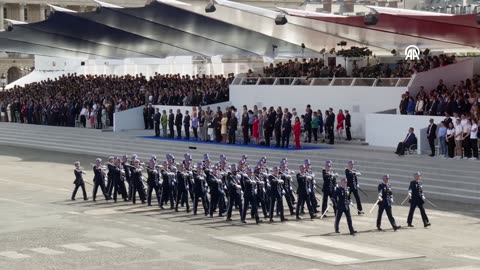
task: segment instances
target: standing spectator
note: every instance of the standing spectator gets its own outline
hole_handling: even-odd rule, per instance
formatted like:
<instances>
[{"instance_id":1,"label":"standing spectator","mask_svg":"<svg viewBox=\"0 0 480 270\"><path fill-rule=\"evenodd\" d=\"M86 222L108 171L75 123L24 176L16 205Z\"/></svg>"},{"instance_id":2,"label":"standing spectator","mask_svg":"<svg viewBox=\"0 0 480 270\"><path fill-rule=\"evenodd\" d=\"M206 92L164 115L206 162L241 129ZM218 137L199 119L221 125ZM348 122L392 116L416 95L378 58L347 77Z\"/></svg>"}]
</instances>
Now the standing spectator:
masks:
<instances>
[{"instance_id":1,"label":"standing spectator","mask_svg":"<svg viewBox=\"0 0 480 270\"><path fill-rule=\"evenodd\" d=\"M200 129L200 140L205 141L207 141L207 135L208 137L207 130L208 123L206 120L206 111L202 111L204 110L200 111L199 125Z\"/></svg>"},{"instance_id":2,"label":"standing spectator","mask_svg":"<svg viewBox=\"0 0 480 270\"><path fill-rule=\"evenodd\" d=\"M96 128L98 129L102 129L102 108L100 104L97 104L96 111L96 121L97 125Z\"/></svg>"},{"instance_id":3,"label":"standing spectator","mask_svg":"<svg viewBox=\"0 0 480 270\"><path fill-rule=\"evenodd\" d=\"M86 128L86 121L88 117L88 111L85 105L83 105L83 106L80 113L80 123L82 127L83 125L83 128Z\"/></svg>"},{"instance_id":4,"label":"standing spectator","mask_svg":"<svg viewBox=\"0 0 480 270\"><path fill-rule=\"evenodd\" d=\"M433 157L435 156L435 142L436 136L437 126L434 122L434 119L431 119L429 120L430 124L427 129L427 137L431 151L431 152L430 156Z\"/></svg>"},{"instance_id":5,"label":"standing spectator","mask_svg":"<svg viewBox=\"0 0 480 270\"><path fill-rule=\"evenodd\" d=\"M167 110L162 110L161 119L162 133L164 138L168 137L167 133L168 117L166 111Z\"/></svg>"},{"instance_id":6,"label":"standing spectator","mask_svg":"<svg viewBox=\"0 0 480 270\"><path fill-rule=\"evenodd\" d=\"M447 156L447 138L446 140L447 132L447 128L444 121L443 120L440 124L440 126L438 132L439 147L440 153L440 157L444 158L445 157Z\"/></svg>"},{"instance_id":7,"label":"standing spectator","mask_svg":"<svg viewBox=\"0 0 480 270\"><path fill-rule=\"evenodd\" d=\"M335 115L333 112L333 108L329 108L326 124L326 125L328 129L328 133L329 143L327 144L334 144L334 129Z\"/></svg>"},{"instance_id":8,"label":"standing spectator","mask_svg":"<svg viewBox=\"0 0 480 270\"><path fill-rule=\"evenodd\" d=\"M250 136L252 136L253 132L253 126L254 116L254 112L251 110L248 111L249 116L249 120L248 124L249 126Z\"/></svg>"},{"instance_id":9,"label":"standing spectator","mask_svg":"<svg viewBox=\"0 0 480 270\"><path fill-rule=\"evenodd\" d=\"M241 124L243 137L243 144L246 145L248 144L249 140L248 134L249 124L248 125L249 120L249 116L246 108L244 108L243 111Z\"/></svg>"},{"instance_id":10,"label":"standing spectator","mask_svg":"<svg viewBox=\"0 0 480 270\"><path fill-rule=\"evenodd\" d=\"M319 109L317 112L318 116L319 134L319 140L321 140L324 130L324 120L323 115L321 110Z\"/></svg>"},{"instance_id":11,"label":"standing spectator","mask_svg":"<svg viewBox=\"0 0 480 270\"><path fill-rule=\"evenodd\" d=\"M236 142L236 133L238 125L238 119L235 113L232 113L232 114L228 122L229 141L228 143L231 144L235 144Z\"/></svg>"},{"instance_id":12,"label":"standing spectator","mask_svg":"<svg viewBox=\"0 0 480 270\"><path fill-rule=\"evenodd\" d=\"M148 129L148 109L146 105L143 110L143 115L144 125L144 129Z\"/></svg>"},{"instance_id":13,"label":"standing spectator","mask_svg":"<svg viewBox=\"0 0 480 270\"><path fill-rule=\"evenodd\" d=\"M456 152L455 158L457 159L461 159L462 155L462 146L463 130L460 118L456 118L455 129L455 154Z\"/></svg>"},{"instance_id":14,"label":"standing spectator","mask_svg":"<svg viewBox=\"0 0 480 270\"><path fill-rule=\"evenodd\" d=\"M182 138L181 134L182 126L182 122L183 116L180 109L177 109L177 113L175 117L175 123L177 134L177 138L180 139Z\"/></svg>"},{"instance_id":15,"label":"standing spectator","mask_svg":"<svg viewBox=\"0 0 480 270\"><path fill-rule=\"evenodd\" d=\"M274 125L274 131L276 143L275 147L278 148L280 148L281 143L282 131L282 123L281 114L277 114L276 117L276 119Z\"/></svg>"},{"instance_id":16,"label":"standing spectator","mask_svg":"<svg viewBox=\"0 0 480 270\"><path fill-rule=\"evenodd\" d=\"M466 123L467 124L463 125L463 138L464 159L470 159L471 157L470 140L472 123L470 119L467 119Z\"/></svg>"},{"instance_id":17,"label":"standing spectator","mask_svg":"<svg viewBox=\"0 0 480 270\"><path fill-rule=\"evenodd\" d=\"M284 120L282 124L282 148L289 148L289 144L290 134L292 132L292 128L291 117L289 114L284 114Z\"/></svg>"},{"instance_id":18,"label":"standing spectator","mask_svg":"<svg viewBox=\"0 0 480 270\"><path fill-rule=\"evenodd\" d=\"M317 112L313 112L313 115L311 123L311 127L313 135L314 141L314 143L317 143L318 141L318 136L317 131L318 133L318 124L319 120L318 114Z\"/></svg>"},{"instance_id":19,"label":"standing spectator","mask_svg":"<svg viewBox=\"0 0 480 270\"><path fill-rule=\"evenodd\" d=\"M474 118L473 120L472 118L472 123L470 135L470 145L472 156L471 160L478 160L478 120Z\"/></svg>"},{"instance_id":20,"label":"standing spectator","mask_svg":"<svg viewBox=\"0 0 480 270\"><path fill-rule=\"evenodd\" d=\"M95 110L91 109L90 110L90 114L89 112L90 118L90 128L92 128L92 130L95 126ZM48 121L48 117L45 117L46 121Z\"/></svg>"},{"instance_id":21,"label":"standing spectator","mask_svg":"<svg viewBox=\"0 0 480 270\"><path fill-rule=\"evenodd\" d=\"M258 143L260 143L260 140L264 133L263 126L264 128L264 122L265 110L259 110L258 115L258 119L259 121L258 125L259 125L258 129L259 141Z\"/></svg>"},{"instance_id":22,"label":"standing spectator","mask_svg":"<svg viewBox=\"0 0 480 270\"><path fill-rule=\"evenodd\" d=\"M423 115L424 113L425 106L424 102L424 98L421 94L417 99L415 110L416 115Z\"/></svg>"},{"instance_id":23,"label":"standing spectator","mask_svg":"<svg viewBox=\"0 0 480 270\"><path fill-rule=\"evenodd\" d=\"M155 107L154 109L151 103L149 104L148 105L148 113L147 117L148 119L148 123L149 129L154 129L154 121Z\"/></svg>"},{"instance_id":24,"label":"standing spectator","mask_svg":"<svg viewBox=\"0 0 480 270\"><path fill-rule=\"evenodd\" d=\"M305 113L303 123L304 121L304 126L307 137L306 137L304 142L307 143L311 143L312 135L312 116L313 116L310 105L307 105L306 110L305 108Z\"/></svg>"},{"instance_id":25,"label":"standing spectator","mask_svg":"<svg viewBox=\"0 0 480 270\"><path fill-rule=\"evenodd\" d=\"M160 131L161 117L162 117L160 113L159 108L156 108L155 111L156 111L153 118L154 118L154 124L155 136L158 137L160 136Z\"/></svg>"},{"instance_id":26,"label":"standing spectator","mask_svg":"<svg viewBox=\"0 0 480 270\"><path fill-rule=\"evenodd\" d=\"M341 139L342 139L343 135L344 125L345 115L344 115L342 110L340 109L337 116L337 125L336 130L337 128L338 138Z\"/></svg>"},{"instance_id":27,"label":"standing spectator","mask_svg":"<svg viewBox=\"0 0 480 270\"><path fill-rule=\"evenodd\" d=\"M402 94L401 102L400 103L399 108L400 114L405 115L407 114L407 110L409 101L409 96L406 94Z\"/></svg>"},{"instance_id":28,"label":"standing spectator","mask_svg":"<svg viewBox=\"0 0 480 270\"><path fill-rule=\"evenodd\" d=\"M415 113L416 104L413 97L409 97L408 100L407 108L406 111L407 109L407 114L410 115L414 115Z\"/></svg>"},{"instance_id":29,"label":"standing spectator","mask_svg":"<svg viewBox=\"0 0 480 270\"><path fill-rule=\"evenodd\" d=\"M224 113L221 119L221 129L222 143L226 143L227 139L227 128L228 120L227 113Z\"/></svg>"},{"instance_id":30,"label":"standing spectator","mask_svg":"<svg viewBox=\"0 0 480 270\"><path fill-rule=\"evenodd\" d=\"M198 134L199 120L198 115L196 111L195 110L192 114L192 120L191 120L193 132L195 140L198 141Z\"/></svg>"},{"instance_id":31,"label":"standing spectator","mask_svg":"<svg viewBox=\"0 0 480 270\"><path fill-rule=\"evenodd\" d=\"M450 158L454 158L455 153L455 128L453 122L449 121L451 122L447 122L447 135L446 133L447 147L448 157Z\"/></svg>"},{"instance_id":32,"label":"standing spectator","mask_svg":"<svg viewBox=\"0 0 480 270\"><path fill-rule=\"evenodd\" d=\"M300 143L301 130L301 126L299 117L296 117L295 119L295 123L293 127L293 131L295 139L295 145L296 149L300 149L301 148Z\"/></svg>"},{"instance_id":33,"label":"standing spectator","mask_svg":"<svg viewBox=\"0 0 480 270\"><path fill-rule=\"evenodd\" d=\"M183 119L184 130L186 138L186 140L189 140L190 138L190 122L191 118L190 117L189 112L190 111L186 110L185 115Z\"/></svg>"},{"instance_id":34,"label":"standing spectator","mask_svg":"<svg viewBox=\"0 0 480 270\"><path fill-rule=\"evenodd\" d=\"M351 115L350 115L348 110L345 110L346 116L345 114L345 119L346 135L346 139L347 141L351 141L352 140L351 133L350 128L351 130Z\"/></svg>"},{"instance_id":35,"label":"standing spectator","mask_svg":"<svg viewBox=\"0 0 480 270\"><path fill-rule=\"evenodd\" d=\"M222 112L219 110L217 110L215 117L213 120L213 124L212 125L214 129L215 138L215 142L219 143L220 142L222 141L221 130L221 126Z\"/></svg>"},{"instance_id":36,"label":"standing spectator","mask_svg":"<svg viewBox=\"0 0 480 270\"><path fill-rule=\"evenodd\" d=\"M101 107L101 116L102 128L107 128L107 115L108 117L107 112L106 107L107 106L103 105Z\"/></svg>"},{"instance_id":37,"label":"standing spectator","mask_svg":"<svg viewBox=\"0 0 480 270\"><path fill-rule=\"evenodd\" d=\"M168 124L169 128L169 136L170 138L174 138L174 130L175 120L175 116L173 112L173 109L170 109L169 112Z\"/></svg>"},{"instance_id":38,"label":"standing spectator","mask_svg":"<svg viewBox=\"0 0 480 270\"><path fill-rule=\"evenodd\" d=\"M254 115L254 119L252 129L253 129L252 134L255 139L255 144L258 145L259 143L259 124L260 122L258 118L258 114L256 115Z\"/></svg>"}]
</instances>

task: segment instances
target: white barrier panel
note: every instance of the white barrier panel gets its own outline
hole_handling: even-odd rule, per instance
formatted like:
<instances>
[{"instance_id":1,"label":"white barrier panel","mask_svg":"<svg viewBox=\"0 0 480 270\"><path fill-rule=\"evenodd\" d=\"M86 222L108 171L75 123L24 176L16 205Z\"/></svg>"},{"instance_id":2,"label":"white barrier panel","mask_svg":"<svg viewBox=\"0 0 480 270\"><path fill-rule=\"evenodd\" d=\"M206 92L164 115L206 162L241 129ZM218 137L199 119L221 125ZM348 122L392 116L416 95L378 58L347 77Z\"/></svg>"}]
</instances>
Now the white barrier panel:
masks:
<instances>
[{"instance_id":1,"label":"white barrier panel","mask_svg":"<svg viewBox=\"0 0 480 270\"><path fill-rule=\"evenodd\" d=\"M143 111L144 106L139 107L120 112L114 114L114 132L129 130L137 130L144 129L144 124ZM183 116L185 116L185 113L188 109L190 117L192 116L192 111L198 107L190 106L180 106L158 105L153 105L154 109L158 108L163 115L163 110L165 110L168 116L170 108L173 110L175 116L179 108ZM231 106L231 102L224 102L220 103L217 103L205 106L202 106L203 110L210 106L211 110L216 111L219 106L224 113L226 107ZM182 133L184 136L183 125L183 120L182 123ZM176 133L176 126L175 131Z\"/></svg>"},{"instance_id":2,"label":"white barrier panel","mask_svg":"<svg viewBox=\"0 0 480 270\"><path fill-rule=\"evenodd\" d=\"M295 86L273 85L230 85L230 99L233 105L240 109L245 105L252 109L254 104L260 108L274 106L275 110L279 106L290 109L296 108L298 115L304 114L306 105L310 104L313 110L321 109L323 114L330 107L334 108L334 113L337 115L339 109L348 110L352 116L352 136L359 138L365 138L364 122L366 113L370 113L394 109L398 106L401 95L408 89L405 87L388 87L338 86Z\"/></svg>"},{"instance_id":3,"label":"white barrier panel","mask_svg":"<svg viewBox=\"0 0 480 270\"><path fill-rule=\"evenodd\" d=\"M444 120L444 117L430 116L404 115L384 114L366 114L366 141L372 146L390 147L395 150L399 142L404 140L409 127L413 127L418 141L418 153L420 154L428 150L429 151L428 143L426 137L426 129L429 124L429 119L433 118L435 123L437 124L437 129L440 122Z\"/></svg>"}]
</instances>

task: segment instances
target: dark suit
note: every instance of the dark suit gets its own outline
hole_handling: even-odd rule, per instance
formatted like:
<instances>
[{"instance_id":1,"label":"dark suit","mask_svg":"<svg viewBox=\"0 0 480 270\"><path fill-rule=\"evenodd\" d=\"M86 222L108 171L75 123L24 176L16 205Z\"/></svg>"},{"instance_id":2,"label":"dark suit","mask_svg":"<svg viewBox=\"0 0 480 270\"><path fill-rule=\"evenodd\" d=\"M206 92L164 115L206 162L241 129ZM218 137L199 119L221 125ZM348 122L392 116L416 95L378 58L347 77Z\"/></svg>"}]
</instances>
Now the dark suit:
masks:
<instances>
[{"instance_id":1,"label":"dark suit","mask_svg":"<svg viewBox=\"0 0 480 270\"><path fill-rule=\"evenodd\" d=\"M436 137L437 125L435 124L430 124L427 129L427 136L431 151L431 156L435 156L435 141Z\"/></svg>"},{"instance_id":2,"label":"dark suit","mask_svg":"<svg viewBox=\"0 0 480 270\"><path fill-rule=\"evenodd\" d=\"M404 151L412 145L417 143L417 141L416 137L414 133L408 133L405 138L403 142L399 142L397 146L397 149L395 153L399 155L404 155Z\"/></svg>"},{"instance_id":3,"label":"dark suit","mask_svg":"<svg viewBox=\"0 0 480 270\"><path fill-rule=\"evenodd\" d=\"M183 118L184 129L187 141L188 140L190 139L190 115L185 115L184 120Z\"/></svg>"},{"instance_id":4,"label":"dark suit","mask_svg":"<svg viewBox=\"0 0 480 270\"><path fill-rule=\"evenodd\" d=\"M153 120L154 118L155 125L154 123L155 129L155 136L158 137L160 136L160 126L161 114L158 112L157 111L154 115Z\"/></svg>"},{"instance_id":5,"label":"dark suit","mask_svg":"<svg viewBox=\"0 0 480 270\"><path fill-rule=\"evenodd\" d=\"M169 132L169 137L172 138L174 137L174 128L175 116L172 112L171 114L170 112L168 120Z\"/></svg>"},{"instance_id":6,"label":"dark suit","mask_svg":"<svg viewBox=\"0 0 480 270\"><path fill-rule=\"evenodd\" d=\"M248 130L249 126L248 121L249 121L249 117L247 113L244 113L242 116L242 120L241 122L243 138L243 144L245 144L245 145L249 143L249 135Z\"/></svg>"},{"instance_id":7,"label":"dark suit","mask_svg":"<svg viewBox=\"0 0 480 270\"><path fill-rule=\"evenodd\" d=\"M334 131L335 115L334 113L330 113L326 120L326 125L328 132L329 144L334 144Z\"/></svg>"},{"instance_id":8,"label":"dark suit","mask_svg":"<svg viewBox=\"0 0 480 270\"><path fill-rule=\"evenodd\" d=\"M346 135L346 140L352 140L350 128L351 128L351 115L348 113L346 113L345 119Z\"/></svg>"},{"instance_id":9,"label":"dark suit","mask_svg":"<svg viewBox=\"0 0 480 270\"><path fill-rule=\"evenodd\" d=\"M282 134L282 143L281 147L284 148L288 148L289 146L289 139L292 129L291 120L289 119L285 120L284 119L282 126L283 129Z\"/></svg>"},{"instance_id":10,"label":"dark suit","mask_svg":"<svg viewBox=\"0 0 480 270\"><path fill-rule=\"evenodd\" d=\"M281 139L282 121L280 118L277 118L275 122L274 127L276 142L276 146L274 146L278 148L280 147Z\"/></svg>"},{"instance_id":11,"label":"dark suit","mask_svg":"<svg viewBox=\"0 0 480 270\"><path fill-rule=\"evenodd\" d=\"M182 121L183 117L182 113L177 113L175 117L175 124L177 132L177 136L180 140L182 138L181 135Z\"/></svg>"}]
</instances>

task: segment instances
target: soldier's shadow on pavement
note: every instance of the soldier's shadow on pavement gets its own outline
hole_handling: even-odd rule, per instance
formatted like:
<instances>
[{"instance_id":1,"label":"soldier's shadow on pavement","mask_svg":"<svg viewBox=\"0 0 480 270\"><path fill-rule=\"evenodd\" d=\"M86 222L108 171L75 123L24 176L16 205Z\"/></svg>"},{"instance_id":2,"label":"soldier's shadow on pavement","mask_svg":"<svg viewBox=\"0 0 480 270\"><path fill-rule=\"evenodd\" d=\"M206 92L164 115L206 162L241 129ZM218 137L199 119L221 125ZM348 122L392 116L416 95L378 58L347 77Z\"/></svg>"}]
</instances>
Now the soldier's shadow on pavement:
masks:
<instances>
[{"instance_id":1,"label":"soldier's shadow on pavement","mask_svg":"<svg viewBox=\"0 0 480 270\"><path fill-rule=\"evenodd\" d=\"M320 237L318 236L327 237L342 236L346 236L351 234L348 231L344 233L337 233L333 232L322 234L316 234L306 235L302 237ZM360 234L375 233L373 232L377 233L379 232L375 229L371 229L369 230L357 231L356 234ZM385 232L384 230L383 232ZM393 232L393 229L392 230Z\"/></svg>"}]
</instances>

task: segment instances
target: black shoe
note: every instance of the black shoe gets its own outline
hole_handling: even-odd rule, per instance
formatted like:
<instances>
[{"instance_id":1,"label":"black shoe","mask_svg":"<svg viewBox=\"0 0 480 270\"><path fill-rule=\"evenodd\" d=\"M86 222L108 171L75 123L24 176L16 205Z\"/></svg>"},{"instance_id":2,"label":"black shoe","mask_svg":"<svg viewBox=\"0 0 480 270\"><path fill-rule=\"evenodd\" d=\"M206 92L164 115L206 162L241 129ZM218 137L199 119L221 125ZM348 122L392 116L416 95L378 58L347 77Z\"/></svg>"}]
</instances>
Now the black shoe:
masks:
<instances>
[{"instance_id":1,"label":"black shoe","mask_svg":"<svg viewBox=\"0 0 480 270\"><path fill-rule=\"evenodd\" d=\"M354 231L350 232L350 236L351 234L352 236L356 234L357 232L358 231Z\"/></svg>"},{"instance_id":2,"label":"black shoe","mask_svg":"<svg viewBox=\"0 0 480 270\"><path fill-rule=\"evenodd\" d=\"M148 206L152 206L151 203L148 203Z\"/></svg>"},{"instance_id":3,"label":"black shoe","mask_svg":"<svg viewBox=\"0 0 480 270\"><path fill-rule=\"evenodd\" d=\"M340 234L340 231L336 230L335 233Z\"/></svg>"},{"instance_id":4,"label":"black shoe","mask_svg":"<svg viewBox=\"0 0 480 270\"><path fill-rule=\"evenodd\" d=\"M364 213L364 211L363 210L359 210L358 213L358 215L363 215Z\"/></svg>"},{"instance_id":5,"label":"black shoe","mask_svg":"<svg viewBox=\"0 0 480 270\"><path fill-rule=\"evenodd\" d=\"M179 210L177 209L175 209L175 212L179 212Z\"/></svg>"},{"instance_id":6,"label":"black shoe","mask_svg":"<svg viewBox=\"0 0 480 270\"><path fill-rule=\"evenodd\" d=\"M224 217L224 215L223 214L219 214L218 217Z\"/></svg>"},{"instance_id":7,"label":"black shoe","mask_svg":"<svg viewBox=\"0 0 480 270\"><path fill-rule=\"evenodd\" d=\"M246 224L248 223L244 220L241 220L241 223Z\"/></svg>"},{"instance_id":8,"label":"black shoe","mask_svg":"<svg viewBox=\"0 0 480 270\"><path fill-rule=\"evenodd\" d=\"M431 157L434 157L434 155L432 154L428 155Z\"/></svg>"},{"instance_id":9,"label":"black shoe","mask_svg":"<svg viewBox=\"0 0 480 270\"><path fill-rule=\"evenodd\" d=\"M233 220L230 218L228 218L225 220L231 222Z\"/></svg>"},{"instance_id":10,"label":"black shoe","mask_svg":"<svg viewBox=\"0 0 480 270\"><path fill-rule=\"evenodd\" d=\"M414 225L410 224L408 224L408 227L414 227Z\"/></svg>"},{"instance_id":11,"label":"black shoe","mask_svg":"<svg viewBox=\"0 0 480 270\"><path fill-rule=\"evenodd\" d=\"M283 218L282 220L281 218L281 222L285 222L289 220L287 218Z\"/></svg>"},{"instance_id":12,"label":"black shoe","mask_svg":"<svg viewBox=\"0 0 480 270\"><path fill-rule=\"evenodd\" d=\"M296 216L296 220L301 220L303 219L299 216Z\"/></svg>"},{"instance_id":13,"label":"black shoe","mask_svg":"<svg viewBox=\"0 0 480 270\"><path fill-rule=\"evenodd\" d=\"M377 227L377 231L382 231L384 230L380 227Z\"/></svg>"},{"instance_id":14,"label":"black shoe","mask_svg":"<svg viewBox=\"0 0 480 270\"><path fill-rule=\"evenodd\" d=\"M160 209L164 210L165 208L162 206L160 206Z\"/></svg>"},{"instance_id":15,"label":"black shoe","mask_svg":"<svg viewBox=\"0 0 480 270\"><path fill-rule=\"evenodd\" d=\"M269 220L270 223L274 223L274 220L272 219Z\"/></svg>"},{"instance_id":16,"label":"black shoe","mask_svg":"<svg viewBox=\"0 0 480 270\"><path fill-rule=\"evenodd\" d=\"M262 223L263 221L264 220L258 219L256 219L256 224Z\"/></svg>"},{"instance_id":17,"label":"black shoe","mask_svg":"<svg viewBox=\"0 0 480 270\"><path fill-rule=\"evenodd\" d=\"M425 228L431 226L431 224L429 223L425 223L424 226Z\"/></svg>"},{"instance_id":18,"label":"black shoe","mask_svg":"<svg viewBox=\"0 0 480 270\"><path fill-rule=\"evenodd\" d=\"M77 200L75 198L71 198L72 202L73 201Z\"/></svg>"},{"instance_id":19,"label":"black shoe","mask_svg":"<svg viewBox=\"0 0 480 270\"><path fill-rule=\"evenodd\" d=\"M185 211L188 213L192 212L188 209Z\"/></svg>"},{"instance_id":20,"label":"black shoe","mask_svg":"<svg viewBox=\"0 0 480 270\"><path fill-rule=\"evenodd\" d=\"M309 218L314 219L318 216L314 214L315 215L311 215L311 217Z\"/></svg>"},{"instance_id":21,"label":"black shoe","mask_svg":"<svg viewBox=\"0 0 480 270\"><path fill-rule=\"evenodd\" d=\"M88 201L89 199L88 198L84 198L84 201Z\"/></svg>"},{"instance_id":22,"label":"black shoe","mask_svg":"<svg viewBox=\"0 0 480 270\"><path fill-rule=\"evenodd\" d=\"M394 225L393 230L396 231L402 227L400 226L395 226Z\"/></svg>"}]
</instances>

